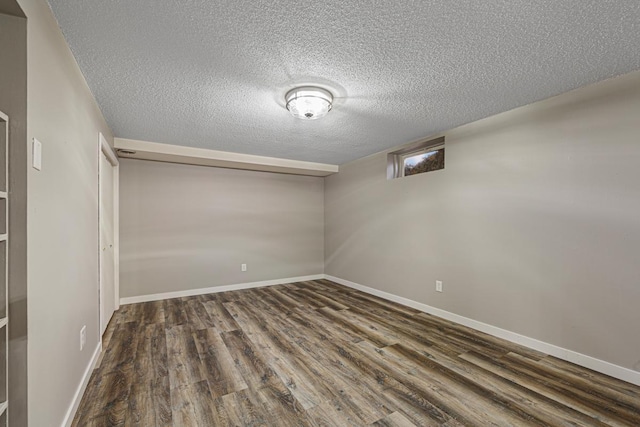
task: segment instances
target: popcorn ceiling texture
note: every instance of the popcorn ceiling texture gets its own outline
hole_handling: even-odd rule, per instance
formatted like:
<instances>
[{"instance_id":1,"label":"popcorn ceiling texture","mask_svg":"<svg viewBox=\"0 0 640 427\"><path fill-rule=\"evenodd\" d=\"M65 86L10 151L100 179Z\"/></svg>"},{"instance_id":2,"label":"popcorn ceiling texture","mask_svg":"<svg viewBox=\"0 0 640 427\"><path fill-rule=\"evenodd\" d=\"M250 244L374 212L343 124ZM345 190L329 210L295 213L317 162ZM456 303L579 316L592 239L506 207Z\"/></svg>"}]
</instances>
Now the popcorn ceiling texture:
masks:
<instances>
[{"instance_id":1,"label":"popcorn ceiling texture","mask_svg":"<svg viewBox=\"0 0 640 427\"><path fill-rule=\"evenodd\" d=\"M256 1L82 0L49 0L53 10L73 52L115 136L164 143L301 160L340 164L390 147L640 68L640 2L636 0L505 0L360 1L350 0L306 2L287 0ZM294 119L284 107L284 94L299 84L315 84L330 89L337 98L332 112L316 122Z\"/></svg>"}]
</instances>

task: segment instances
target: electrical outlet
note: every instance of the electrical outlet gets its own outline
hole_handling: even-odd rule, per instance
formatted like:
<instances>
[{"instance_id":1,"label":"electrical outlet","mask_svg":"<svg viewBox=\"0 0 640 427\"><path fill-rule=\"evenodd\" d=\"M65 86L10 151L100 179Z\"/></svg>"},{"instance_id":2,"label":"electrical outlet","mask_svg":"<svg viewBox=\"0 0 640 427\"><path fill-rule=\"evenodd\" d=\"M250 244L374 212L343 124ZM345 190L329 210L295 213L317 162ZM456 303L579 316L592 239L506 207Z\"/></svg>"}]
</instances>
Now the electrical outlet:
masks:
<instances>
[{"instance_id":1,"label":"electrical outlet","mask_svg":"<svg viewBox=\"0 0 640 427\"><path fill-rule=\"evenodd\" d=\"M443 292L443 285L442 281L437 280L436 283L436 291L439 292Z\"/></svg>"},{"instance_id":2,"label":"electrical outlet","mask_svg":"<svg viewBox=\"0 0 640 427\"><path fill-rule=\"evenodd\" d=\"M80 351L82 351L83 350L86 343L86 325L85 325L81 328L80 335Z\"/></svg>"},{"instance_id":3,"label":"electrical outlet","mask_svg":"<svg viewBox=\"0 0 640 427\"><path fill-rule=\"evenodd\" d=\"M242 272L246 272L247 270L247 264L241 264L241 270Z\"/></svg>"}]
</instances>

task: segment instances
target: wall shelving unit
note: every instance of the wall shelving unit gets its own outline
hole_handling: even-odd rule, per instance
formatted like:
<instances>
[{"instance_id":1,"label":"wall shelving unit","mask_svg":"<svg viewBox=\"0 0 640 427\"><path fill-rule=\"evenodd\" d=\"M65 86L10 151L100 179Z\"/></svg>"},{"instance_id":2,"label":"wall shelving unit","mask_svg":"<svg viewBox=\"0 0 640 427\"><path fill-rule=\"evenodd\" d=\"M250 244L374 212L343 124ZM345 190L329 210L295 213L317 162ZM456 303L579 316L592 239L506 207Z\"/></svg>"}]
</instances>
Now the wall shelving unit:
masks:
<instances>
[{"instance_id":1,"label":"wall shelving unit","mask_svg":"<svg viewBox=\"0 0 640 427\"><path fill-rule=\"evenodd\" d=\"M8 182L8 157L9 135L9 117L0 111L0 427L7 427L8 411L8 345L9 341L8 326L8 316L9 312L8 303L8 237L9 195Z\"/></svg>"}]
</instances>

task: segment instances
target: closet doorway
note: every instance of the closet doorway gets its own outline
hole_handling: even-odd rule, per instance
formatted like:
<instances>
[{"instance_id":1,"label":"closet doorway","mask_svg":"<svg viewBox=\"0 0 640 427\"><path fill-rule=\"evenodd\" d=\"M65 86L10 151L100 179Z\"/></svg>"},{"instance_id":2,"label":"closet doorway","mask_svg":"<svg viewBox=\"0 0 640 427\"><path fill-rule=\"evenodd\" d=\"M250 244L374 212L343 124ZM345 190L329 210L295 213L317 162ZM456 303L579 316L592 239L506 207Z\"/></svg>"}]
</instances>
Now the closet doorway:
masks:
<instances>
[{"instance_id":1,"label":"closet doorway","mask_svg":"<svg viewBox=\"0 0 640 427\"><path fill-rule=\"evenodd\" d=\"M99 289L100 324L100 336L104 333L113 314L119 307L118 236L118 182L119 162L114 150L109 146L103 135L99 134L100 153L99 172L99 192L100 196L99 219L99 235L100 240L99 251L100 272Z\"/></svg>"}]
</instances>

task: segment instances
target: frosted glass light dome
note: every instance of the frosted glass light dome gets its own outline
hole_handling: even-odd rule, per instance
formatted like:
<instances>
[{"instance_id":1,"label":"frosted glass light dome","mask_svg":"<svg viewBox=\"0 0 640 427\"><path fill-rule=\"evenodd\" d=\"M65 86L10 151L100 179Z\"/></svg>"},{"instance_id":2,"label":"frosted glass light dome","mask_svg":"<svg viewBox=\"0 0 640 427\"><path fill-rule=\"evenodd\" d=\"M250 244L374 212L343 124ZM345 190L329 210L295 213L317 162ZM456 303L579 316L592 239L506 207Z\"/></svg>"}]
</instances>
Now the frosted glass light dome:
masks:
<instances>
[{"instance_id":1,"label":"frosted glass light dome","mask_svg":"<svg viewBox=\"0 0 640 427\"><path fill-rule=\"evenodd\" d=\"M286 106L293 116L299 118L307 120L314 120L323 117L331 110L333 98L330 92L320 88L314 87L300 87L291 90L285 95Z\"/></svg>"}]
</instances>

